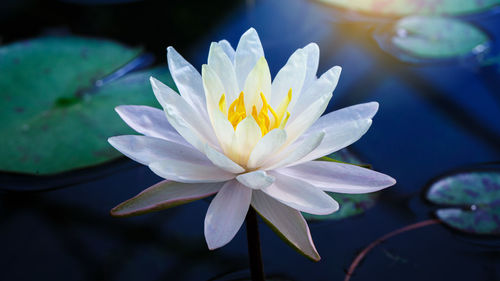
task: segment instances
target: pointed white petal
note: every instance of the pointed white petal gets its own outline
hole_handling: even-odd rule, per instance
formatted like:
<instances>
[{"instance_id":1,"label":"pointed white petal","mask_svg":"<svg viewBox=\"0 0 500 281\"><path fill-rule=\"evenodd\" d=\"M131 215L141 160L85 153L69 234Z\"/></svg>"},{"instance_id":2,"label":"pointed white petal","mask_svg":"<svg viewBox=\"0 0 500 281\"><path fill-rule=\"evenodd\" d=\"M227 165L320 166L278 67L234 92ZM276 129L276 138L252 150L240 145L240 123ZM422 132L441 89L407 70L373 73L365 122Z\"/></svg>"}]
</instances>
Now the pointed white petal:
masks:
<instances>
[{"instance_id":1,"label":"pointed white petal","mask_svg":"<svg viewBox=\"0 0 500 281\"><path fill-rule=\"evenodd\" d=\"M252 70L259 59L264 56L264 52L258 35L254 28L249 28L241 37L236 50L234 61L236 75L240 89L243 88L247 77L251 70Z\"/></svg>"},{"instance_id":2,"label":"pointed white petal","mask_svg":"<svg viewBox=\"0 0 500 281\"><path fill-rule=\"evenodd\" d=\"M219 141L219 143L223 151L229 151L231 146L235 131L232 125L224 114L219 110L214 110L212 113L214 130Z\"/></svg>"},{"instance_id":3,"label":"pointed white petal","mask_svg":"<svg viewBox=\"0 0 500 281\"><path fill-rule=\"evenodd\" d=\"M171 159L186 159L190 161L204 161L209 163L208 159L199 151L191 147L168 141L162 139L145 136L135 135L122 135L122 136L109 137L108 141L111 145L128 157L144 165L148 165L154 162Z\"/></svg>"},{"instance_id":4,"label":"pointed white petal","mask_svg":"<svg viewBox=\"0 0 500 281\"><path fill-rule=\"evenodd\" d=\"M179 182L188 183L203 183L222 182L232 179L236 176L232 173L225 171L214 165L210 161L202 162L191 162L187 160L177 159L170 159L149 164L149 167L154 173L163 178Z\"/></svg>"},{"instance_id":5,"label":"pointed white petal","mask_svg":"<svg viewBox=\"0 0 500 281\"><path fill-rule=\"evenodd\" d=\"M239 182L247 187L258 190L259 189L264 188L269 186L273 183L275 179L264 171L257 170L259 171L254 171L243 174L238 175L236 178Z\"/></svg>"},{"instance_id":6,"label":"pointed white petal","mask_svg":"<svg viewBox=\"0 0 500 281\"><path fill-rule=\"evenodd\" d=\"M260 128L252 116L247 117L238 124L236 128L232 142L231 148L228 156L232 159L238 163L247 163L250 154L253 149L257 143L261 138L261 132Z\"/></svg>"},{"instance_id":7,"label":"pointed white petal","mask_svg":"<svg viewBox=\"0 0 500 281\"><path fill-rule=\"evenodd\" d=\"M203 151L205 143L209 143L214 146L219 146L212 127L207 119L200 119L191 106L174 91L156 79L152 77L150 79L155 96L166 112L166 117L169 122L186 141L201 151Z\"/></svg>"},{"instance_id":8,"label":"pointed white petal","mask_svg":"<svg viewBox=\"0 0 500 281\"><path fill-rule=\"evenodd\" d=\"M233 239L243 223L251 202L252 190L243 186L236 181L229 181L223 186L212 201L206 214L204 228L205 236L208 247L212 250L224 246Z\"/></svg>"},{"instance_id":9,"label":"pointed white petal","mask_svg":"<svg viewBox=\"0 0 500 281\"><path fill-rule=\"evenodd\" d=\"M169 123L165 115L164 111L153 107L138 105L122 105L115 108L120 117L133 129L139 133L152 137L159 138L185 145L189 145L185 140Z\"/></svg>"},{"instance_id":10,"label":"pointed white petal","mask_svg":"<svg viewBox=\"0 0 500 281\"><path fill-rule=\"evenodd\" d=\"M248 113L252 112L252 106L255 104L262 104L257 102L261 99L259 94L262 93L269 99L271 95L271 77L269 68L266 59L262 56L257 62L255 66L251 71L246 79L245 84L243 91L245 95L244 98L246 110ZM256 108L260 109L261 105Z\"/></svg>"},{"instance_id":11,"label":"pointed white petal","mask_svg":"<svg viewBox=\"0 0 500 281\"><path fill-rule=\"evenodd\" d=\"M368 193L377 191L395 184L396 182L392 177L372 170L353 165L326 161L310 161L302 164L277 170L280 173L299 179L305 179L310 183L326 191L357 194L358 193Z\"/></svg>"},{"instance_id":12,"label":"pointed white petal","mask_svg":"<svg viewBox=\"0 0 500 281\"><path fill-rule=\"evenodd\" d=\"M316 75L319 63L319 57L320 51L318 45L315 43L311 43L302 49L307 53L307 60L306 75L304 80L303 87L301 93L303 93L305 89L307 89L312 82L316 80Z\"/></svg>"},{"instance_id":13,"label":"pointed white petal","mask_svg":"<svg viewBox=\"0 0 500 281\"><path fill-rule=\"evenodd\" d=\"M359 104L341 109L327 114L318 119L292 146L297 145L319 131L325 131L325 137L319 146L296 164L309 161L332 153L348 146L356 141L367 132L372 123L372 119L378 109L378 103L374 102Z\"/></svg>"},{"instance_id":14,"label":"pointed white petal","mask_svg":"<svg viewBox=\"0 0 500 281\"><path fill-rule=\"evenodd\" d=\"M111 210L111 215L120 217L137 215L165 209L191 202L211 195L217 192L222 187L223 183L210 183L188 184L175 182L164 180L146 189L132 198L120 204Z\"/></svg>"},{"instance_id":15,"label":"pointed white petal","mask_svg":"<svg viewBox=\"0 0 500 281\"><path fill-rule=\"evenodd\" d=\"M236 99L240 93L240 89L237 82L233 64L224 51L217 43L213 42L210 47L208 59L208 64L214 71L220 80L223 86L223 92L219 94L225 93L226 99L230 102Z\"/></svg>"},{"instance_id":16,"label":"pointed white petal","mask_svg":"<svg viewBox=\"0 0 500 281\"><path fill-rule=\"evenodd\" d=\"M285 127L287 134L287 139L286 144L289 144L293 142L305 132L321 115L325 110L332 96L332 93L327 93L320 97L316 100L311 102L311 104L293 120L290 120Z\"/></svg>"},{"instance_id":17,"label":"pointed white petal","mask_svg":"<svg viewBox=\"0 0 500 281\"><path fill-rule=\"evenodd\" d=\"M253 191L251 204L255 209L278 235L289 242L296 250L315 261L319 261L320 257L314 245L307 223L300 212L283 204L268 196L264 193L259 191Z\"/></svg>"},{"instance_id":18,"label":"pointed white petal","mask_svg":"<svg viewBox=\"0 0 500 281\"><path fill-rule=\"evenodd\" d=\"M339 208L338 204L334 199L318 188L309 183L304 180L300 180L286 175L275 172L268 172L271 176L275 177L275 182L269 186L261 189L263 192L284 204L301 211L313 214L324 215L334 212Z\"/></svg>"},{"instance_id":19,"label":"pointed white petal","mask_svg":"<svg viewBox=\"0 0 500 281\"><path fill-rule=\"evenodd\" d=\"M273 154L280 149L285 142L287 138L285 130L279 129L273 129L261 138L255 146L251 153L247 164L248 168L255 168L259 167L265 163L269 158Z\"/></svg>"},{"instance_id":20,"label":"pointed white petal","mask_svg":"<svg viewBox=\"0 0 500 281\"><path fill-rule=\"evenodd\" d=\"M211 66L207 65L202 65L202 71L203 85L206 96L207 103L206 106L209 114L212 119L213 117L213 112L219 109L219 101L221 97L224 92L224 86L214 70Z\"/></svg>"},{"instance_id":21,"label":"pointed white petal","mask_svg":"<svg viewBox=\"0 0 500 281\"><path fill-rule=\"evenodd\" d=\"M207 117L205 106L206 102L201 77L198 71L188 62L172 47L167 47L167 54L168 66L173 79L181 95L191 107L198 110L200 117L205 118Z\"/></svg>"},{"instance_id":22,"label":"pointed white petal","mask_svg":"<svg viewBox=\"0 0 500 281\"><path fill-rule=\"evenodd\" d=\"M337 86L341 71L341 67L335 66L323 74L320 78L313 82L300 96L297 101L294 105L289 106L289 110L291 114L289 122L293 122L297 118L303 115L311 104L326 94L333 92Z\"/></svg>"},{"instance_id":23,"label":"pointed white petal","mask_svg":"<svg viewBox=\"0 0 500 281\"><path fill-rule=\"evenodd\" d=\"M273 81L271 90L272 94L270 103L273 108L277 108L282 101L287 95L290 89L292 89L292 100L290 104L294 103L299 95L303 85L306 74L307 58L307 53L302 49L297 49L290 57L285 65L277 74Z\"/></svg>"},{"instance_id":24,"label":"pointed white petal","mask_svg":"<svg viewBox=\"0 0 500 281\"><path fill-rule=\"evenodd\" d=\"M221 40L218 42L221 47L224 51L232 63L234 63L235 50L234 49L231 45L227 40Z\"/></svg>"},{"instance_id":25,"label":"pointed white petal","mask_svg":"<svg viewBox=\"0 0 500 281\"><path fill-rule=\"evenodd\" d=\"M245 171L242 167L234 162L225 155L211 147L207 144L205 150L206 155L211 162L218 167L222 169L231 173L241 173Z\"/></svg>"},{"instance_id":26,"label":"pointed white petal","mask_svg":"<svg viewBox=\"0 0 500 281\"><path fill-rule=\"evenodd\" d=\"M299 161L318 147L326 134L321 131L313 135L311 135L299 144L287 147L287 148L274 157L271 157L272 162L264 164L265 169L270 170L282 167L290 166Z\"/></svg>"}]
</instances>

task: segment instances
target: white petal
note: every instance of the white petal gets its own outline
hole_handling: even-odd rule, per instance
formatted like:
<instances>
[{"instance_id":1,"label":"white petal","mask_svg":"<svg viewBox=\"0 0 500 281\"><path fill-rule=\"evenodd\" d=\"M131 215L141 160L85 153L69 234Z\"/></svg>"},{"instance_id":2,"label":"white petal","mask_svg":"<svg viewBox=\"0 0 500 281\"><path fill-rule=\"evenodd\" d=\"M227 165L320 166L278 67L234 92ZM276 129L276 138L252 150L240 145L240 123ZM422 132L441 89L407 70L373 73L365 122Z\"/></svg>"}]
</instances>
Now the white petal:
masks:
<instances>
[{"instance_id":1,"label":"white petal","mask_svg":"<svg viewBox=\"0 0 500 281\"><path fill-rule=\"evenodd\" d=\"M196 163L188 160L176 159L174 160L171 159L152 163L148 166L154 173L163 178L179 182L188 183L201 183L222 182L232 179L236 176L232 173L225 171L214 165L209 161Z\"/></svg>"},{"instance_id":2,"label":"white petal","mask_svg":"<svg viewBox=\"0 0 500 281\"><path fill-rule=\"evenodd\" d=\"M222 187L223 183L210 183L188 184L175 182L164 180L146 189L132 198L120 204L111 210L111 214L114 216L129 216L142 214L157 211L187 203L209 196L217 192Z\"/></svg>"},{"instance_id":3,"label":"white petal","mask_svg":"<svg viewBox=\"0 0 500 281\"><path fill-rule=\"evenodd\" d=\"M247 187L254 189L259 189L267 187L271 185L274 181L274 177L270 176L264 171L263 171L257 170L259 171L254 171L247 173L238 175L236 178L239 182Z\"/></svg>"},{"instance_id":4,"label":"white petal","mask_svg":"<svg viewBox=\"0 0 500 281\"><path fill-rule=\"evenodd\" d=\"M366 133L372 123L372 119L378 109L378 103L374 102L359 104L341 109L327 114L318 119L292 146L298 144L319 131L325 131L325 137L318 147L308 155L297 163L300 163L316 159L332 153L350 145L356 141Z\"/></svg>"},{"instance_id":5,"label":"white petal","mask_svg":"<svg viewBox=\"0 0 500 281\"><path fill-rule=\"evenodd\" d=\"M271 170L277 168L292 165L300 160L311 152L319 146L325 136L324 132L320 131L313 135L311 135L298 145L289 146L284 150L274 157L270 158L272 162L264 164L265 169Z\"/></svg>"},{"instance_id":6,"label":"white petal","mask_svg":"<svg viewBox=\"0 0 500 281\"><path fill-rule=\"evenodd\" d=\"M341 71L341 67L335 66L326 72L318 79L312 83L310 85L307 89L304 89L297 101L294 105L289 106L289 110L291 114L289 122L293 122L294 118L298 118L306 112L308 107L314 102L326 94L331 93L334 91L338 83L338 81Z\"/></svg>"},{"instance_id":7,"label":"white petal","mask_svg":"<svg viewBox=\"0 0 500 281\"><path fill-rule=\"evenodd\" d=\"M251 201L252 190L243 186L236 181L228 181L221 189L212 201L206 214L204 228L205 236L208 247L212 250L224 246L233 239L243 223Z\"/></svg>"},{"instance_id":8,"label":"white petal","mask_svg":"<svg viewBox=\"0 0 500 281\"><path fill-rule=\"evenodd\" d=\"M377 191L395 184L396 182L393 178L384 174L378 172L353 165L326 161L311 161L302 164L277 170L280 173L299 179L305 179L310 183L326 191L342 193L368 193Z\"/></svg>"},{"instance_id":9,"label":"white petal","mask_svg":"<svg viewBox=\"0 0 500 281\"><path fill-rule=\"evenodd\" d=\"M192 108L198 109L200 113L200 117L205 118L207 117L205 106L206 102L201 77L198 71L188 62L172 47L167 47L167 54L168 66L173 79L181 95Z\"/></svg>"},{"instance_id":10,"label":"white petal","mask_svg":"<svg viewBox=\"0 0 500 281\"><path fill-rule=\"evenodd\" d=\"M122 105L115 108L120 117L133 129L139 133L152 137L159 138L185 145L189 145L181 135L171 126L166 117L164 111L153 107L137 105Z\"/></svg>"},{"instance_id":11,"label":"white petal","mask_svg":"<svg viewBox=\"0 0 500 281\"><path fill-rule=\"evenodd\" d=\"M312 102L299 116L293 120L289 121L285 127L287 134L287 139L286 144L289 144L293 142L299 137L318 119L325 110L332 96L332 93L327 93Z\"/></svg>"},{"instance_id":12,"label":"white petal","mask_svg":"<svg viewBox=\"0 0 500 281\"><path fill-rule=\"evenodd\" d=\"M156 97L166 112L166 116L169 122L186 141L201 151L205 150L203 145L207 142L214 146L219 146L212 127L207 120L199 118L197 114L195 114L194 109L189 104L170 88L151 76L151 84Z\"/></svg>"},{"instance_id":13,"label":"white petal","mask_svg":"<svg viewBox=\"0 0 500 281\"><path fill-rule=\"evenodd\" d=\"M290 89L292 89L292 100L291 104L295 102L298 97L303 85L306 74L307 58L307 53L302 49L297 49L290 57L285 65L279 71L273 81L271 90L272 94L270 103L273 108L277 108L282 101L287 95Z\"/></svg>"},{"instance_id":14,"label":"white petal","mask_svg":"<svg viewBox=\"0 0 500 281\"><path fill-rule=\"evenodd\" d=\"M219 110L214 110L212 113L214 130L219 141L220 147L221 145L222 150L226 152L229 151L232 144L232 140L234 136L235 131L232 125L224 114Z\"/></svg>"},{"instance_id":15,"label":"white petal","mask_svg":"<svg viewBox=\"0 0 500 281\"><path fill-rule=\"evenodd\" d=\"M108 141L111 145L128 157L142 164L147 165L156 162L171 159L186 159L190 161L195 161L199 162L202 161L210 163L201 152L191 147L168 141L162 139L145 136L135 135L123 135L109 138Z\"/></svg>"},{"instance_id":16,"label":"white petal","mask_svg":"<svg viewBox=\"0 0 500 281\"><path fill-rule=\"evenodd\" d=\"M263 93L268 100L271 96L271 77L269 68L266 59L262 56L257 62L247 77L243 91L245 95L244 96L246 111L248 113L252 112L252 106L255 104L260 104L256 109L260 110L262 104L260 97L260 93Z\"/></svg>"},{"instance_id":17,"label":"white petal","mask_svg":"<svg viewBox=\"0 0 500 281\"><path fill-rule=\"evenodd\" d=\"M250 155L247 165L248 168L254 168L259 167L265 163L269 158L273 154L280 149L285 142L287 138L285 130L279 129L273 129L261 138L255 146Z\"/></svg>"},{"instance_id":18,"label":"white petal","mask_svg":"<svg viewBox=\"0 0 500 281\"><path fill-rule=\"evenodd\" d=\"M306 181L297 179L286 175L275 172L268 172L271 176L275 177L275 182L270 186L260 189L264 192L282 203L300 211L301 211L313 214L324 215L337 211L339 207L337 202L324 192Z\"/></svg>"},{"instance_id":19,"label":"white petal","mask_svg":"<svg viewBox=\"0 0 500 281\"><path fill-rule=\"evenodd\" d=\"M231 148L228 156L232 159L238 163L247 163L250 154L253 149L257 143L261 138L261 132L260 128L252 116L247 117L238 124L236 128L232 142Z\"/></svg>"},{"instance_id":20,"label":"white petal","mask_svg":"<svg viewBox=\"0 0 500 281\"><path fill-rule=\"evenodd\" d=\"M205 151L206 155L211 162L218 167L226 171L233 173L241 173L245 171L242 167L237 164L227 157L227 156L211 147L207 144L206 147Z\"/></svg>"},{"instance_id":21,"label":"white petal","mask_svg":"<svg viewBox=\"0 0 500 281\"><path fill-rule=\"evenodd\" d=\"M243 88L247 77L251 70L252 70L259 59L264 56L264 52L258 35L254 28L249 28L241 37L236 50L234 61L236 75L240 89Z\"/></svg>"},{"instance_id":22,"label":"white petal","mask_svg":"<svg viewBox=\"0 0 500 281\"><path fill-rule=\"evenodd\" d=\"M319 63L319 57L320 51L318 45L315 43L311 43L302 49L307 53L307 60L306 75L304 80L303 87L301 93L303 93L305 88L306 90L312 82L316 80L316 75Z\"/></svg>"},{"instance_id":23,"label":"white petal","mask_svg":"<svg viewBox=\"0 0 500 281\"><path fill-rule=\"evenodd\" d=\"M234 61L235 51L233 47L231 45L227 40L221 40L218 42L219 44L226 54L233 64Z\"/></svg>"},{"instance_id":24,"label":"white petal","mask_svg":"<svg viewBox=\"0 0 500 281\"><path fill-rule=\"evenodd\" d=\"M251 204L270 226L273 230L277 232L279 236L285 239L298 251L315 261L319 261L320 257L314 245L307 223L300 212L281 203L259 191L253 191Z\"/></svg>"},{"instance_id":25,"label":"white petal","mask_svg":"<svg viewBox=\"0 0 500 281\"><path fill-rule=\"evenodd\" d=\"M224 86L214 70L211 66L207 65L202 65L202 71L203 85L206 96L207 103L206 106L211 118L213 118L213 112L219 109L219 101L221 97L225 90Z\"/></svg>"},{"instance_id":26,"label":"white petal","mask_svg":"<svg viewBox=\"0 0 500 281\"><path fill-rule=\"evenodd\" d=\"M219 78L223 86L224 91L219 94L225 93L226 99L230 102L236 99L240 93L240 89L237 82L233 64L224 51L217 43L213 42L210 47L208 59L208 64L214 71Z\"/></svg>"}]
</instances>

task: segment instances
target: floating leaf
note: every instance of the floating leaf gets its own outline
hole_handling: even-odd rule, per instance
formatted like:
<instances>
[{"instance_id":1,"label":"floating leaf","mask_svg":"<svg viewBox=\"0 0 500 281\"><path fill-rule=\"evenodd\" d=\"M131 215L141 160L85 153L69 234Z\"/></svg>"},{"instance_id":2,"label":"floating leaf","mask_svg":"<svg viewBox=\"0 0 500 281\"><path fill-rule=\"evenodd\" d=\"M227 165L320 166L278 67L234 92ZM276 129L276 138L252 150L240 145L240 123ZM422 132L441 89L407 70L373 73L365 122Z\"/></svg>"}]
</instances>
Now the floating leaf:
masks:
<instances>
[{"instance_id":1,"label":"floating leaf","mask_svg":"<svg viewBox=\"0 0 500 281\"><path fill-rule=\"evenodd\" d=\"M356 194L349 194L326 192L339 203L340 209L332 214L326 215L316 215L305 213L303 213L304 217L309 220L338 220L353 216L358 215L373 207L378 196L378 193ZM334 159L333 160L357 165L366 166L356 156L346 149L343 149L319 160L333 161L326 158Z\"/></svg>"},{"instance_id":2,"label":"floating leaf","mask_svg":"<svg viewBox=\"0 0 500 281\"><path fill-rule=\"evenodd\" d=\"M437 210L436 214L442 221L452 227L466 232L478 234L500 234L500 172L482 171L476 172L460 173L440 179L432 184L426 196L431 202L449 207Z\"/></svg>"},{"instance_id":3,"label":"floating leaf","mask_svg":"<svg viewBox=\"0 0 500 281\"><path fill-rule=\"evenodd\" d=\"M378 0L358 0L354 1L350 0L319 0L322 2L342 8L359 12L383 16L403 16L412 14L427 15L459 15L476 13L485 11L499 4L500 4L500 0L484 0L480 1L476 0L442 0L438 1L434 0L400 0L396 1Z\"/></svg>"},{"instance_id":4,"label":"floating leaf","mask_svg":"<svg viewBox=\"0 0 500 281\"><path fill-rule=\"evenodd\" d=\"M115 106L122 104L156 104L148 82L151 71L132 74L123 78L98 87L93 86L96 81L113 72L133 59L140 53L140 49L129 48L110 41L69 37L67 38L43 38L17 43L0 48L0 89L0 97L3 107L0 115L3 125L0 131L0 170L11 172L34 174L52 174L102 163L120 156L106 141L109 136L125 134L131 132L113 110ZM155 75L161 75L164 81L168 75L166 70L154 70Z\"/></svg>"},{"instance_id":5,"label":"floating leaf","mask_svg":"<svg viewBox=\"0 0 500 281\"><path fill-rule=\"evenodd\" d=\"M488 45L489 39L488 35L478 28L471 24L457 19L441 17L417 16L402 18L396 24L393 31L389 36L388 40L378 40L382 48L397 57L409 56L418 59L445 59L472 54L478 54L483 52L488 49Z\"/></svg>"}]
</instances>

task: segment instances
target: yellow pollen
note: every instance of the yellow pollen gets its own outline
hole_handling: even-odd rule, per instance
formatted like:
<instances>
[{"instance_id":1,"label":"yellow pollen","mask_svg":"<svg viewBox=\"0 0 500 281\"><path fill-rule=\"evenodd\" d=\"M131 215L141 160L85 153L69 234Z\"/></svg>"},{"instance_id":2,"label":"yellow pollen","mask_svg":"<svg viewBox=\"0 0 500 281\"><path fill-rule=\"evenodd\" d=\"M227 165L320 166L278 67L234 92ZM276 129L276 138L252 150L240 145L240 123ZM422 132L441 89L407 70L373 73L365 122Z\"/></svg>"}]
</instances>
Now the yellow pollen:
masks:
<instances>
[{"instance_id":1,"label":"yellow pollen","mask_svg":"<svg viewBox=\"0 0 500 281\"><path fill-rule=\"evenodd\" d=\"M259 112L256 105L253 105L251 114L261 130L262 136L266 134L271 130L277 128L283 129L288 121L290 114L287 109L292 97L292 89L290 89L286 97L282 101L279 106L277 112L270 106L264 94L260 92L260 96L262 101L262 107ZM233 101L227 109L225 93L222 95L219 101L219 110L226 115L235 130L240 122L247 117L244 100L244 94L242 91L238 98ZM271 111L272 121L269 115Z\"/></svg>"}]
</instances>

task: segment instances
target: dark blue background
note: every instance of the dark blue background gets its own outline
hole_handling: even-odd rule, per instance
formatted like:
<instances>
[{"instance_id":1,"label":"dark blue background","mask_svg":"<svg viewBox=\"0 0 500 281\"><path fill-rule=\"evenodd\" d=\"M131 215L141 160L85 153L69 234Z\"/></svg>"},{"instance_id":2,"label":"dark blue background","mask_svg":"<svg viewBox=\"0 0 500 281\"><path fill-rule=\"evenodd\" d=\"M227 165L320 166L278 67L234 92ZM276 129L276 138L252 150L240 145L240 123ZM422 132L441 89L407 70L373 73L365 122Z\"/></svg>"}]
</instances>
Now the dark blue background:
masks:
<instances>
[{"instance_id":1,"label":"dark blue background","mask_svg":"<svg viewBox=\"0 0 500 281\"><path fill-rule=\"evenodd\" d=\"M262 245L266 272L293 280L343 280L346 269L360 250L378 237L399 227L432 217L433 207L421 198L426 186L432 179L456 170L480 167L500 160L500 74L497 66L482 67L460 59L436 64L411 64L402 62L379 48L372 35L378 25L392 23L389 19L376 24L360 21L347 21L341 17L342 12L317 3L303 0L234 2L228 1L192 1L187 3L159 1L142 1L125 4L93 6L55 2L24 1L26 6L12 10L15 16L2 14L2 37L5 43L46 33L68 33L112 38L131 45L141 44L158 57L158 63L166 63L164 49L169 45L176 47L197 67L206 62L210 42L226 38L235 46L241 34L250 27L255 27L259 33L273 76L294 50L316 41L321 49L320 74L336 64L343 67L341 78L327 111L367 101L379 101L380 108L368 133L350 148L353 152L376 169L397 178L398 183L382 193L380 202L365 214L342 221L310 223L311 232L322 260L316 264L296 253L276 236L265 224L261 224ZM229 245L212 252L207 249L203 235L203 222L208 202L203 200L153 214L124 219L111 218L108 213L111 208L160 180L147 168L123 159L97 168L71 174L74 184L49 192L4 192L0 194L0 280L204 280L247 269L246 236L243 228ZM370 252L351 280L500 280L500 241L493 237L482 238L461 234L441 225L435 225L402 234L387 241ZM492 52L498 51L495 39L499 37L500 16L494 15L466 18L489 32L493 39ZM0 174L3 182L15 181L45 187L68 178L12 178L8 175Z\"/></svg>"}]
</instances>

